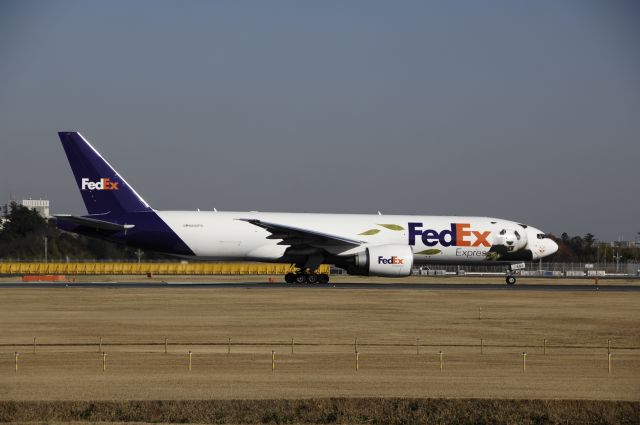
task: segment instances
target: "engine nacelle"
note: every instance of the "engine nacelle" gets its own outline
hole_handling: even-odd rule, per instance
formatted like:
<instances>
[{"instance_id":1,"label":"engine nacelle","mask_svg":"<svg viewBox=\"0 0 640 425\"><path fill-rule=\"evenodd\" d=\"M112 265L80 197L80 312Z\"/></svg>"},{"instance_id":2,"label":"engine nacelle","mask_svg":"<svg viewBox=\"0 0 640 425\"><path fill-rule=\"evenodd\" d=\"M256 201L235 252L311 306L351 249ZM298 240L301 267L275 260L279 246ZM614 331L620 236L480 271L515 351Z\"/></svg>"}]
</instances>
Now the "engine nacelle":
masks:
<instances>
[{"instance_id":1,"label":"engine nacelle","mask_svg":"<svg viewBox=\"0 0 640 425\"><path fill-rule=\"evenodd\" d=\"M364 251L356 255L354 267L348 268L347 271L351 274L390 277L405 277L411 275L413 267L413 253L411 247L407 245L381 245L369 247Z\"/></svg>"}]
</instances>

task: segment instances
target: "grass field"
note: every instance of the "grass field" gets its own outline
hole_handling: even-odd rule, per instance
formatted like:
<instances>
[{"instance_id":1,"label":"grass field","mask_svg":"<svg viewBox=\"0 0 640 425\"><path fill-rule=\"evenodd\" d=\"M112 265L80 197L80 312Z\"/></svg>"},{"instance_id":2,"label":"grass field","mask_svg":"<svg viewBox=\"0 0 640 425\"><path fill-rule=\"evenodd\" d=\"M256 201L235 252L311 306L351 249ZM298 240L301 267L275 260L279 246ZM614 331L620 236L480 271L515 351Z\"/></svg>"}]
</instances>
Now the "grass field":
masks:
<instances>
[{"instance_id":1,"label":"grass field","mask_svg":"<svg viewBox=\"0 0 640 425\"><path fill-rule=\"evenodd\" d=\"M346 290L148 288L144 289L104 289L62 288L54 289L2 289L0 293L0 400L152 400L309 398L316 397L397 397L640 400L640 294L607 292ZM99 336L107 353L107 370L102 372L102 356L97 353ZM612 340L612 374L608 373L607 342ZM355 337L358 341L359 371L355 371ZM14 371L14 351L20 352L18 373ZM188 371L188 350L193 351L192 370ZM272 373L271 350L275 350L276 370ZM522 369L522 351L527 352L525 373ZM444 369L440 371L439 352L443 351ZM164 338L169 338L168 354L164 354ZM37 352L32 354L33 337L37 337ZM543 354L543 339L547 340L547 354ZM228 338L233 338L229 356ZM296 344L291 354L291 337Z\"/></svg>"},{"instance_id":2,"label":"grass field","mask_svg":"<svg viewBox=\"0 0 640 425\"><path fill-rule=\"evenodd\" d=\"M494 425L589 424L636 425L640 416L640 403L619 401L563 400L507 400L461 399L333 398L334 399L258 400L122 401L0 402L0 422L25 423L72 423L76 425L107 423L131 424L160 423L297 424L369 424L392 425L421 424Z\"/></svg>"}]
</instances>

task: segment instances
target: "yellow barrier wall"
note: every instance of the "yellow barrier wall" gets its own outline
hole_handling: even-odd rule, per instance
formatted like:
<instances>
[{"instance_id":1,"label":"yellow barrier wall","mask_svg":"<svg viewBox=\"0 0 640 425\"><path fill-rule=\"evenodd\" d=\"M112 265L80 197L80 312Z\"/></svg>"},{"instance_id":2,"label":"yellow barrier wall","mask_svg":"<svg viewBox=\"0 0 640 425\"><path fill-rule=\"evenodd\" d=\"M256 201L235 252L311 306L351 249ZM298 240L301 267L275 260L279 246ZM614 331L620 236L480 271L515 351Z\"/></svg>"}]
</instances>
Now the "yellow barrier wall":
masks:
<instances>
[{"instance_id":1,"label":"yellow barrier wall","mask_svg":"<svg viewBox=\"0 0 640 425\"><path fill-rule=\"evenodd\" d=\"M164 262L146 263L106 262L52 262L46 263L10 262L0 263L0 274L19 274L23 275L34 274L95 275L133 275L150 273L154 275L282 275L295 271L295 267L290 264L252 263L225 263L217 262L177 263ZM322 264L318 270L322 273L329 273L330 267Z\"/></svg>"}]
</instances>

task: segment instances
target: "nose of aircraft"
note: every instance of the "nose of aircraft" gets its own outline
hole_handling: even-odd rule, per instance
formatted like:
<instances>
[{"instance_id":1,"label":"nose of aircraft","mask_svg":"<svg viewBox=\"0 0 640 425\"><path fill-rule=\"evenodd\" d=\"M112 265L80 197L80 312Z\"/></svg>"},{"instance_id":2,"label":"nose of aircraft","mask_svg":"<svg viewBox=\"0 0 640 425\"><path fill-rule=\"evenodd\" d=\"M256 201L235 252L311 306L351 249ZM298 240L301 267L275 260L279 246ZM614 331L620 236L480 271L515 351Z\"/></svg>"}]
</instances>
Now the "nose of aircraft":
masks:
<instances>
[{"instance_id":1,"label":"nose of aircraft","mask_svg":"<svg viewBox=\"0 0 640 425\"><path fill-rule=\"evenodd\" d=\"M545 240L547 245L548 245L548 249L549 255L553 254L558 251L559 247L557 243L551 239L550 238L546 238Z\"/></svg>"}]
</instances>

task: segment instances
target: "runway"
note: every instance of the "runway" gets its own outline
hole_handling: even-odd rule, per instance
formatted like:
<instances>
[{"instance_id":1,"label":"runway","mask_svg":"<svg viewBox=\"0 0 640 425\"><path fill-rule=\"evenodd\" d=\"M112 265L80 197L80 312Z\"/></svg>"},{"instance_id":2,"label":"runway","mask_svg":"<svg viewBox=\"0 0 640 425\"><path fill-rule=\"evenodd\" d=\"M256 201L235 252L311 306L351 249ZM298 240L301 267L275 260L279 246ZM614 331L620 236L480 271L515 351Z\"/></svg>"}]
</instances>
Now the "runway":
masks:
<instances>
[{"instance_id":1,"label":"runway","mask_svg":"<svg viewBox=\"0 0 640 425\"><path fill-rule=\"evenodd\" d=\"M258 282L76 282L72 283L52 282L4 282L0 284L0 289L75 288L94 288L111 289L140 288L190 289L241 289L274 290L290 289L297 290L402 290L437 291L545 291L568 292L640 292L640 285L636 285L554 284L536 284L518 283L514 285L478 283L368 283L357 283L297 284Z\"/></svg>"}]
</instances>

